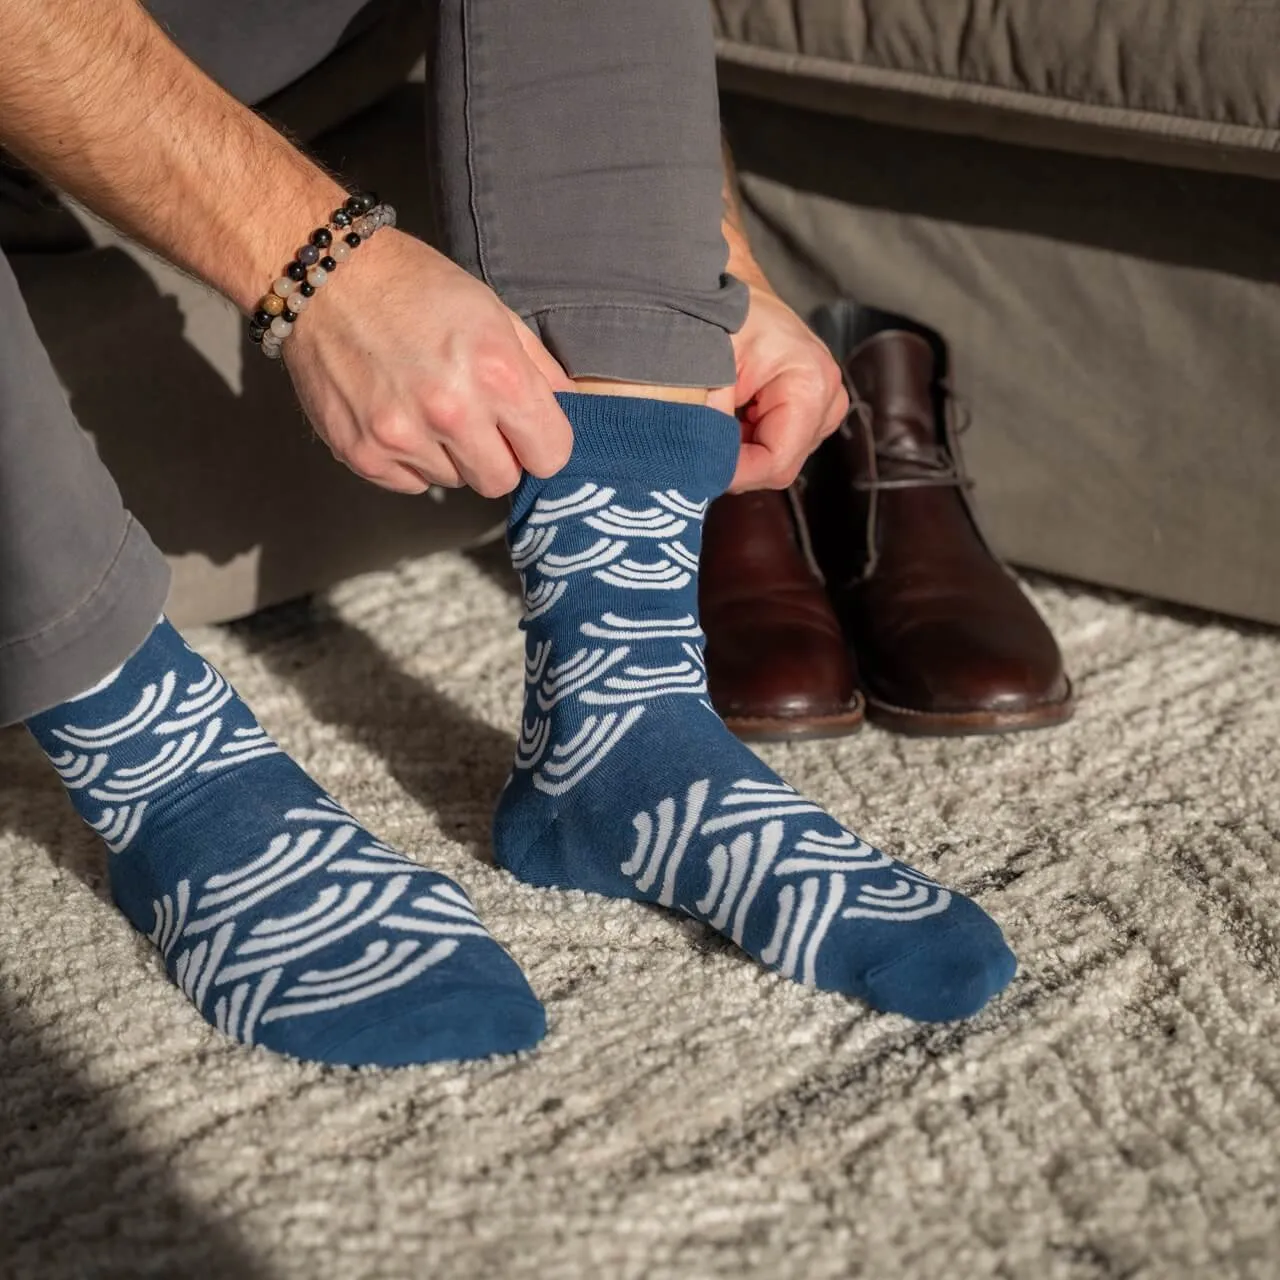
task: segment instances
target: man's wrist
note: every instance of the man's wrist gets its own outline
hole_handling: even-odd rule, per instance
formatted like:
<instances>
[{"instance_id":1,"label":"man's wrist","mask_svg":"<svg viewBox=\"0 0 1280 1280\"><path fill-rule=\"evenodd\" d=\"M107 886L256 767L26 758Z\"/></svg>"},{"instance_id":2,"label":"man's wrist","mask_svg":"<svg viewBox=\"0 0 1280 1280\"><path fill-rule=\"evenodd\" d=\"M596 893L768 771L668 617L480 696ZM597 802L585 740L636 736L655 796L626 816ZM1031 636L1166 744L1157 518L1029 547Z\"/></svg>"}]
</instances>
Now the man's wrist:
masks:
<instances>
[{"instance_id":1,"label":"man's wrist","mask_svg":"<svg viewBox=\"0 0 1280 1280\"><path fill-rule=\"evenodd\" d=\"M773 292L751 249L744 226L736 170L727 140L722 134L722 158L724 179L722 193L723 205L722 232L728 248L727 272L753 288Z\"/></svg>"},{"instance_id":2,"label":"man's wrist","mask_svg":"<svg viewBox=\"0 0 1280 1280\"><path fill-rule=\"evenodd\" d=\"M772 293L773 291L762 268L755 258L745 235L730 218L726 217L723 222L722 228L728 249L727 272L752 288L760 289Z\"/></svg>"},{"instance_id":3,"label":"man's wrist","mask_svg":"<svg viewBox=\"0 0 1280 1280\"><path fill-rule=\"evenodd\" d=\"M349 193L320 170L308 174L300 172L298 176L304 180L293 186L293 197L287 201L275 200L256 211L252 219L244 222L238 232L238 242L227 256L224 279L210 279L209 283L232 300L246 316L254 312L258 300L270 290L298 249L317 227L327 225L334 210L342 206Z\"/></svg>"}]
</instances>

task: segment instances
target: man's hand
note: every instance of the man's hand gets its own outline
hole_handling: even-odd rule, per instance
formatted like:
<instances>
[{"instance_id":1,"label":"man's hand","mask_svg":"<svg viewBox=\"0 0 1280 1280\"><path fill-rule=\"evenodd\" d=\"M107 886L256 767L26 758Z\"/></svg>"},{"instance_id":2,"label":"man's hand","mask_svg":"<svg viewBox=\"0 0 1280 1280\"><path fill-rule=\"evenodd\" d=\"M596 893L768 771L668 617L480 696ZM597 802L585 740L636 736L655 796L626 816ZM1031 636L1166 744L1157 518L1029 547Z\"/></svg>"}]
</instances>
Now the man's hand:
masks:
<instances>
[{"instance_id":1,"label":"man's hand","mask_svg":"<svg viewBox=\"0 0 1280 1280\"><path fill-rule=\"evenodd\" d=\"M782 489L793 483L809 454L840 425L850 409L840 370L825 346L772 289L753 255L745 228L733 159L726 141L722 150L724 173L722 232L728 247L728 271L749 286L750 302L745 324L733 337L737 378L735 387L711 390L707 405L737 415L742 431L742 446L730 492L764 488Z\"/></svg>"},{"instance_id":2,"label":"man's hand","mask_svg":"<svg viewBox=\"0 0 1280 1280\"><path fill-rule=\"evenodd\" d=\"M737 371L736 387L712 390L707 404L738 416L744 439L730 491L786 487L794 481L809 454L839 426L849 411L849 401L838 366L823 343L785 303L775 295L757 272L735 270L732 261L729 269L749 280L750 304L745 324L733 338Z\"/></svg>"},{"instance_id":3,"label":"man's hand","mask_svg":"<svg viewBox=\"0 0 1280 1280\"><path fill-rule=\"evenodd\" d=\"M569 460L573 432L552 391L574 389L571 381L521 319L502 304L494 292L422 242L386 228L351 256L333 290L322 288L282 349L305 413L337 458L363 478L400 493L420 493L430 484L457 487L465 483L488 498L509 493L519 481L522 468L540 477L552 476Z\"/></svg>"},{"instance_id":4,"label":"man's hand","mask_svg":"<svg viewBox=\"0 0 1280 1280\"><path fill-rule=\"evenodd\" d=\"M234 100L182 53L136 0L3 0L4 38L0 43L0 145L130 235L224 294L250 315L290 254L289 240L320 222L346 198L342 187L261 118ZM336 455L360 475L399 492L420 492L429 484L468 484L493 497L515 488L522 466L543 477L554 473L568 459L573 434L552 393L571 384L534 334L490 290L424 244L386 228L345 263L334 284L318 291L283 351L306 412Z\"/></svg>"}]
</instances>

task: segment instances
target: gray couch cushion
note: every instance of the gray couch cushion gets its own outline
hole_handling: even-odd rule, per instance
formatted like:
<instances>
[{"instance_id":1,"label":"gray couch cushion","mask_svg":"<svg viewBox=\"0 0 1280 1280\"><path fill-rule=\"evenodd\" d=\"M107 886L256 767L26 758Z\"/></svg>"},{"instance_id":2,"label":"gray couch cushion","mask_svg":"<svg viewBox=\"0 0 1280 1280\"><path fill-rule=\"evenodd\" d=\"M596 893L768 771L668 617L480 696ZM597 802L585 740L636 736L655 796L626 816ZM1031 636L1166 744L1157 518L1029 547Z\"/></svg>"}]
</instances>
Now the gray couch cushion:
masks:
<instances>
[{"instance_id":1,"label":"gray couch cushion","mask_svg":"<svg viewBox=\"0 0 1280 1280\"><path fill-rule=\"evenodd\" d=\"M1172 164L1280 177L1280 0L1225 4L1217 0L1008 0L1000 4L974 4L969 0L714 0L723 87L806 106L923 128Z\"/></svg>"}]
</instances>

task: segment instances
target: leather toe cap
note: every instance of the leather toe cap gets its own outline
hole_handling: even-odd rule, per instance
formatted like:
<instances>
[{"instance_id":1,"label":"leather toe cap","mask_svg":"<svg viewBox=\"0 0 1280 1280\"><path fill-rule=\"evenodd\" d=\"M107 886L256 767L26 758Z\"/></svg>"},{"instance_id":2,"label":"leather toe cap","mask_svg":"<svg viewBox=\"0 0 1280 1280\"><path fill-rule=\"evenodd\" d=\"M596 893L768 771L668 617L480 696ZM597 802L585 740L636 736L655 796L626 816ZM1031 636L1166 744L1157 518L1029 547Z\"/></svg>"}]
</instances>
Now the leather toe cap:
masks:
<instances>
[{"instance_id":1,"label":"leather toe cap","mask_svg":"<svg viewBox=\"0 0 1280 1280\"><path fill-rule=\"evenodd\" d=\"M867 662L868 685L884 700L924 711L1009 713L1059 703L1067 698L1069 687L1058 648L1046 628L1042 634L1028 634L1027 626L1005 627L988 619L961 617L917 625L896 639L896 643Z\"/></svg>"},{"instance_id":2,"label":"leather toe cap","mask_svg":"<svg viewBox=\"0 0 1280 1280\"><path fill-rule=\"evenodd\" d=\"M771 719L812 718L835 715L847 710L854 696L854 679L842 640L836 635L804 626L768 625L749 627L744 624L733 628L708 629L708 684L713 704L722 716Z\"/></svg>"}]
</instances>

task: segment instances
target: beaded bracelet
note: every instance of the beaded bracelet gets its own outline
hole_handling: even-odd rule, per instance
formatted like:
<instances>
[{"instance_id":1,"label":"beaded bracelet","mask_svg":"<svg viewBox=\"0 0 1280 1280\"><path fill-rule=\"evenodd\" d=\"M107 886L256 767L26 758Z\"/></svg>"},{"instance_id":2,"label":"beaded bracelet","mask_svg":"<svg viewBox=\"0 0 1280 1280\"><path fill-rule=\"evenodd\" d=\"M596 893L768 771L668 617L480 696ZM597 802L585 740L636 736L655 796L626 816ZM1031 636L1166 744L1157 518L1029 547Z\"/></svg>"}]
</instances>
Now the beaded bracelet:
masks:
<instances>
[{"instance_id":1,"label":"beaded bracelet","mask_svg":"<svg viewBox=\"0 0 1280 1280\"><path fill-rule=\"evenodd\" d=\"M391 205L380 203L373 191L351 195L331 216L328 226L317 228L260 301L248 324L248 336L270 359L280 359L282 344L291 333L294 322L316 291L359 245L383 226L396 226L396 211Z\"/></svg>"}]
</instances>

